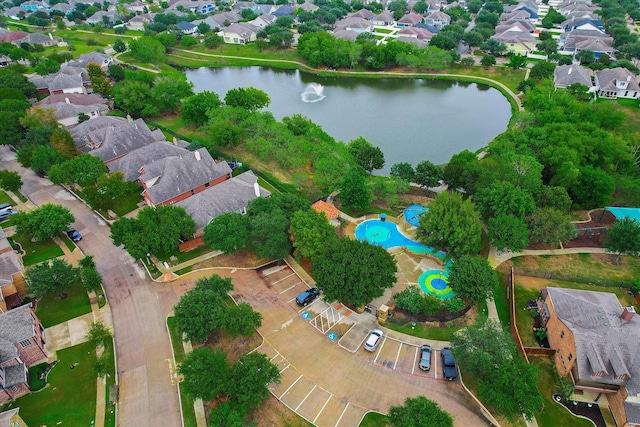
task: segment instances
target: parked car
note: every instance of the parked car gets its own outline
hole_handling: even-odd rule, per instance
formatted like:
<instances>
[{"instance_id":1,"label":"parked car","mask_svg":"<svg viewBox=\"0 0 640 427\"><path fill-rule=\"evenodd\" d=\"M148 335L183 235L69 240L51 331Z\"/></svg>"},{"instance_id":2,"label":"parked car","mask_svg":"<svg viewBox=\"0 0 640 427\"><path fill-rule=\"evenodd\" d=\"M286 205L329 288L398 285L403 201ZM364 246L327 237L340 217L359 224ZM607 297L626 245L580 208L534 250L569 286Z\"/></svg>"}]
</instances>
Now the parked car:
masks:
<instances>
[{"instance_id":1,"label":"parked car","mask_svg":"<svg viewBox=\"0 0 640 427\"><path fill-rule=\"evenodd\" d=\"M12 215L16 214L19 212L17 210L13 208L13 206L8 203L2 203L4 204L0 204L0 221L3 221L7 219Z\"/></svg>"},{"instance_id":2,"label":"parked car","mask_svg":"<svg viewBox=\"0 0 640 427\"><path fill-rule=\"evenodd\" d=\"M432 349L431 346L427 345L422 345L421 350L421 357L419 363L419 368L425 371L429 371L431 366Z\"/></svg>"},{"instance_id":3,"label":"parked car","mask_svg":"<svg viewBox=\"0 0 640 427\"><path fill-rule=\"evenodd\" d=\"M447 346L441 350L441 354L443 373L445 379L449 381L456 381L458 374L456 362L451 351Z\"/></svg>"},{"instance_id":4,"label":"parked car","mask_svg":"<svg viewBox=\"0 0 640 427\"><path fill-rule=\"evenodd\" d=\"M64 233L68 236L68 238L74 242L77 242L81 240L82 238L81 234L76 230L73 228L72 228L68 230Z\"/></svg>"},{"instance_id":5,"label":"parked car","mask_svg":"<svg viewBox=\"0 0 640 427\"><path fill-rule=\"evenodd\" d=\"M319 296L319 292L317 288L311 288L308 290L303 292L296 297L296 303L301 306L305 306L312 302Z\"/></svg>"},{"instance_id":6,"label":"parked car","mask_svg":"<svg viewBox=\"0 0 640 427\"><path fill-rule=\"evenodd\" d=\"M384 335L383 331L378 329L374 329L370 334L364 344L364 349L371 352L375 351L379 343L382 339Z\"/></svg>"}]
</instances>

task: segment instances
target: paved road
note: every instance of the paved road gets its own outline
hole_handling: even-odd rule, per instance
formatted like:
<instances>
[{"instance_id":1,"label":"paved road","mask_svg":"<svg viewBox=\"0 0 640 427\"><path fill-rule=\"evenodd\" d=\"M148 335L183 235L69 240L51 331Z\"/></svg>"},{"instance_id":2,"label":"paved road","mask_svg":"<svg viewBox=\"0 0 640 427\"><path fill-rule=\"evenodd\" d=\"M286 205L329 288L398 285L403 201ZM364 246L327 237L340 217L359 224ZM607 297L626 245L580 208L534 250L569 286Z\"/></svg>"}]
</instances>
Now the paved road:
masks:
<instances>
[{"instance_id":1,"label":"paved road","mask_svg":"<svg viewBox=\"0 0 640 427\"><path fill-rule=\"evenodd\" d=\"M84 236L79 245L84 253L94 255L97 267L103 277L106 294L112 309L119 381L119 426L158 427L162 426L175 427L181 426L181 420L177 389L172 383L169 368L171 353L170 343L165 327L165 318L177 300L172 287L151 282L125 251L113 245L109 236L110 228L95 213L61 187L53 185L47 180L36 176L32 171L22 168L13 160L14 155L5 145L0 150L0 168L18 171L21 175L24 183L21 191L36 205L55 203L68 207L77 219L73 226Z\"/></svg>"}]
</instances>

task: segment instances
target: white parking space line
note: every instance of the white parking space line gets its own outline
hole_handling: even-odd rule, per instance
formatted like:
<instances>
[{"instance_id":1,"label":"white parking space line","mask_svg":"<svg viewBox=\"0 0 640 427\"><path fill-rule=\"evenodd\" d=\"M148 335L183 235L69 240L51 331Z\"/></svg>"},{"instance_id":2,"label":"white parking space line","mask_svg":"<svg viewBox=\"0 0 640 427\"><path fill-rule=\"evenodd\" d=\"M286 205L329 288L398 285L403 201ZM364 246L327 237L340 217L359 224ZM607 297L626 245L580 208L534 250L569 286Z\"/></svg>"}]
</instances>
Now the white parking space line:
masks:
<instances>
[{"instance_id":1,"label":"white parking space line","mask_svg":"<svg viewBox=\"0 0 640 427\"><path fill-rule=\"evenodd\" d=\"M272 285L274 285L289 278L290 277L294 276L296 274L294 273L293 273L289 275L272 283Z\"/></svg>"},{"instance_id":2,"label":"white parking space line","mask_svg":"<svg viewBox=\"0 0 640 427\"><path fill-rule=\"evenodd\" d=\"M398 349L398 350L395 361L393 367L394 371L395 370L402 347L403 343L401 343Z\"/></svg>"},{"instance_id":3,"label":"white parking space line","mask_svg":"<svg viewBox=\"0 0 640 427\"><path fill-rule=\"evenodd\" d=\"M288 365L284 367L280 372L281 373L282 373L292 365L288 364L286 364Z\"/></svg>"},{"instance_id":4,"label":"white parking space line","mask_svg":"<svg viewBox=\"0 0 640 427\"><path fill-rule=\"evenodd\" d=\"M434 350L434 372L436 380L438 377L438 370L437 365L438 359L437 354L437 350Z\"/></svg>"},{"instance_id":5,"label":"white parking space line","mask_svg":"<svg viewBox=\"0 0 640 427\"><path fill-rule=\"evenodd\" d=\"M280 294L280 295L296 287L300 282L297 283L284 290L278 293Z\"/></svg>"},{"instance_id":6,"label":"white parking space line","mask_svg":"<svg viewBox=\"0 0 640 427\"><path fill-rule=\"evenodd\" d=\"M318 413L314 419L312 423L315 424L316 421L319 417L325 408L332 396L332 394L329 394L329 396L319 412Z\"/></svg>"},{"instance_id":7,"label":"white parking space line","mask_svg":"<svg viewBox=\"0 0 640 427\"><path fill-rule=\"evenodd\" d=\"M416 353L414 357L414 363L412 365L412 375L414 374L415 370L415 365L416 365L415 361L417 360L418 356L419 347L416 346Z\"/></svg>"},{"instance_id":8,"label":"white parking space line","mask_svg":"<svg viewBox=\"0 0 640 427\"><path fill-rule=\"evenodd\" d=\"M376 363L379 355L385 343L387 338L385 336L382 343L381 343L375 358L374 359L374 363Z\"/></svg>"},{"instance_id":9,"label":"white parking space line","mask_svg":"<svg viewBox=\"0 0 640 427\"><path fill-rule=\"evenodd\" d=\"M345 412L346 412L349 406L350 402L347 402L347 404L344 409L341 415L335 425L335 426L339 426L338 425L343 417Z\"/></svg>"},{"instance_id":10,"label":"white parking space line","mask_svg":"<svg viewBox=\"0 0 640 427\"><path fill-rule=\"evenodd\" d=\"M308 393L295 409L294 412L297 412L300 407L305 401L313 391L314 391L317 386L318 385L314 385L314 386Z\"/></svg>"},{"instance_id":11,"label":"white parking space line","mask_svg":"<svg viewBox=\"0 0 640 427\"><path fill-rule=\"evenodd\" d=\"M281 400L300 379L303 378L303 375L300 375L285 391L279 398Z\"/></svg>"},{"instance_id":12,"label":"white parking space line","mask_svg":"<svg viewBox=\"0 0 640 427\"><path fill-rule=\"evenodd\" d=\"M280 353L279 352L275 352L277 353L269 360L273 361L276 357L280 356Z\"/></svg>"}]
</instances>

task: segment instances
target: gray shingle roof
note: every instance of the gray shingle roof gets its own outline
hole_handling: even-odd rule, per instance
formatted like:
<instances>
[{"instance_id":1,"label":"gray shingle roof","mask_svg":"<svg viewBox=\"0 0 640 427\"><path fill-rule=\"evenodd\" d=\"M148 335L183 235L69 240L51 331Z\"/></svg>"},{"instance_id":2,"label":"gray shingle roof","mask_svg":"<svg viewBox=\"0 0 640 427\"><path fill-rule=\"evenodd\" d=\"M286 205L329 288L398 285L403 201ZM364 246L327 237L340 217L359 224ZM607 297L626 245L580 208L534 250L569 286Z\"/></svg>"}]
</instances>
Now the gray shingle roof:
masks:
<instances>
[{"instance_id":1,"label":"gray shingle roof","mask_svg":"<svg viewBox=\"0 0 640 427\"><path fill-rule=\"evenodd\" d=\"M29 339L35 336L34 325L34 320L30 312L30 303L0 314L0 363L4 363L19 356L20 355L15 345L21 341Z\"/></svg>"},{"instance_id":2,"label":"gray shingle roof","mask_svg":"<svg viewBox=\"0 0 640 427\"><path fill-rule=\"evenodd\" d=\"M77 148L86 144L85 137L92 132L98 129L109 126L115 127L127 125L127 120L121 117L107 116L102 116L95 119L83 122L70 130L71 135Z\"/></svg>"},{"instance_id":3,"label":"gray shingle roof","mask_svg":"<svg viewBox=\"0 0 640 427\"><path fill-rule=\"evenodd\" d=\"M196 229L201 230L214 218L224 213L233 212L237 212L246 207L250 201L256 198L255 189L257 182L257 178L252 171L248 171L212 187L176 204L183 207L196 223ZM272 193L259 186L260 197L267 197Z\"/></svg>"},{"instance_id":4,"label":"gray shingle roof","mask_svg":"<svg viewBox=\"0 0 640 427\"><path fill-rule=\"evenodd\" d=\"M554 71L554 83L557 88L565 88L571 84L578 83L591 87L593 86L589 71L580 65L576 64L569 65L564 65L556 67Z\"/></svg>"},{"instance_id":5,"label":"gray shingle roof","mask_svg":"<svg viewBox=\"0 0 640 427\"><path fill-rule=\"evenodd\" d=\"M27 372L24 363L19 363L17 364L11 365L4 368L4 388L9 388L17 385L27 383Z\"/></svg>"},{"instance_id":6,"label":"gray shingle roof","mask_svg":"<svg viewBox=\"0 0 640 427\"><path fill-rule=\"evenodd\" d=\"M154 132L150 131L143 119L138 119L130 123L126 123L116 127L111 126L103 127L94 131L90 132L87 136L90 141L85 147L84 151L101 158L105 162L109 161L129 153L150 143L164 140L162 133ZM90 147L90 145L97 146L96 148Z\"/></svg>"},{"instance_id":7,"label":"gray shingle roof","mask_svg":"<svg viewBox=\"0 0 640 427\"><path fill-rule=\"evenodd\" d=\"M20 408L13 408L15 409L10 409L1 413L0 414L0 427L14 427L10 424L12 416L18 415L19 409Z\"/></svg>"},{"instance_id":8,"label":"gray shingle roof","mask_svg":"<svg viewBox=\"0 0 640 427\"><path fill-rule=\"evenodd\" d=\"M90 114L88 113L107 111L109 108L104 104L82 105L76 105L64 102L60 102L52 104L46 105L46 108L50 108L55 110L56 117L60 120L72 117L77 117L81 113Z\"/></svg>"},{"instance_id":9,"label":"gray shingle roof","mask_svg":"<svg viewBox=\"0 0 640 427\"><path fill-rule=\"evenodd\" d=\"M338 39L353 41L357 40L358 33L352 30L342 29L336 29L338 30L333 31L333 36Z\"/></svg>"},{"instance_id":10,"label":"gray shingle roof","mask_svg":"<svg viewBox=\"0 0 640 427\"><path fill-rule=\"evenodd\" d=\"M619 67L615 68L602 70L596 73L596 78L601 91L614 91L616 92L625 90L634 91L640 91L640 87L636 80L635 74L625 68ZM616 86L616 81L628 81L627 89L621 89Z\"/></svg>"},{"instance_id":11,"label":"gray shingle roof","mask_svg":"<svg viewBox=\"0 0 640 427\"><path fill-rule=\"evenodd\" d=\"M179 156L189 152L188 150L167 142L158 141L160 142L154 142L131 152L126 156L113 162L108 165L109 171L120 171L124 173L124 179L127 181L136 181L140 175L140 170L143 166L151 164L158 160L173 156Z\"/></svg>"},{"instance_id":12,"label":"gray shingle roof","mask_svg":"<svg viewBox=\"0 0 640 427\"><path fill-rule=\"evenodd\" d=\"M585 380L608 384L624 384L626 380L617 379L616 377L629 372L631 379L637 380L640 375L640 317L635 313L629 322L622 319L623 308L614 293L610 293L554 288L547 288L557 316L573 332L576 348L576 355L577 380ZM590 374L597 371L605 371L605 376L594 377Z\"/></svg>"},{"instance_id":13,"label":"gray shingle roof","mask_svg":"<svg viewBox=\"0 0 640 427\"><path fill-rule=\"evenodd\" d=\"M177 156L166 157L155 162L143 166L144 172L139 179L147 185L145 192L151 199L156 206L173 198L232 172L227 162L216 162L205 148L193 152L186 150L184 154Z\"/></svg>"},{"instance_id":14,"label":"gray shingle roof","mask_svg":"<svg viewBox=\"0 0 640 427\"><path fill-rule=\"evenodd\" d=\"M13 279L12 276L23 271L23 268L16 254L12 250L0 254L0 287L6 285L13 283Z\"/></svg>"},{"instance_id":15,"label":"gray shingle roof","mask_svg":"<svg viewBox=\"0 0 640 427\"><path fill-rule=\"evenodd\" d=\"M42 106L54 104L60 102L67 102L68 98L69 103L77 105L107 104L107 100L103 98L93 95L82 94L72 93L67 94L61 93L63 94L55 94L51 95L36 103L37 106Z\"/></svg>"}]
</instances>

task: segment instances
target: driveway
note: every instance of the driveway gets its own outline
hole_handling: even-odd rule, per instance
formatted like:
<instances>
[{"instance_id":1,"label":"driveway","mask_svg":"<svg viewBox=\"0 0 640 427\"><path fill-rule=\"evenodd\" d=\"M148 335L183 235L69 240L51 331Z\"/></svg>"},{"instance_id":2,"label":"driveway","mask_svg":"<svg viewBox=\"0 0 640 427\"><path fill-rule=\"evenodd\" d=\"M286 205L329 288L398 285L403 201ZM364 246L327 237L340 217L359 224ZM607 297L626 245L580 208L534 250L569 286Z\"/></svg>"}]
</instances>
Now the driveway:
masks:
<instances>
[{"instance_id":1,"label":"driveway","mask_svg":"<svg viewBox=\"0 0 640 427\"><path fill-rule=\"evenodd\" d=\"M165 327L165 318L177 300L171 286L152 282L125 251L113 245L109 236L111 228L90 209L61 187L35 175L32 171L21 167L14 161L15 155L5 145L0 150L0 168L18 171L24 183L21 190L34 204L55 203L68 207L77 219L73 225L84 237L78 244L83 253L93 255L98 269L102 276L106 295L112 311L119 383L118 408L118 421L120 426L153 427L159 426L176 427L182 426L176 386L172 384L169 361L172 357L169 339Z\"/></svg>"},{"instance_id":2,"label":"driveway","mask_svg":"<svg viewBox=\"0 0 640 427\"><path fill-rule=\"evenodd\" d=\"M357 426L367 411L387 412L390 406L402 404L405 398L423 395L439 403L442 408L454 416L456 426L484 426L489 425L472 399L459 384L443 381L439 372L438 353L434 354L432 371L426 373L417 369L417 346L420 340L408 342L401 337L387 337L374 353L365 352L361 347L362 340L376 323L372 316L353 313L343 307L330 309L325 302L318 300L301 309L294 302L295 296L307 286L288 268L278 267L261 271L224 269L193 273L174 282L178 296L192 288L196 279L214 274L231 278L234 285L233 296L239 302L246 302L263 315L260 331L265 340L257 350L267 355L279 368L282 374L281 384L270 384L271 392L287 406L317 426L338 427ZM346 340L344 346L342 340L354 332L356 338ZM336 335L332 341L328 336L335 331Z\"/></svg>"}]
</instances>

